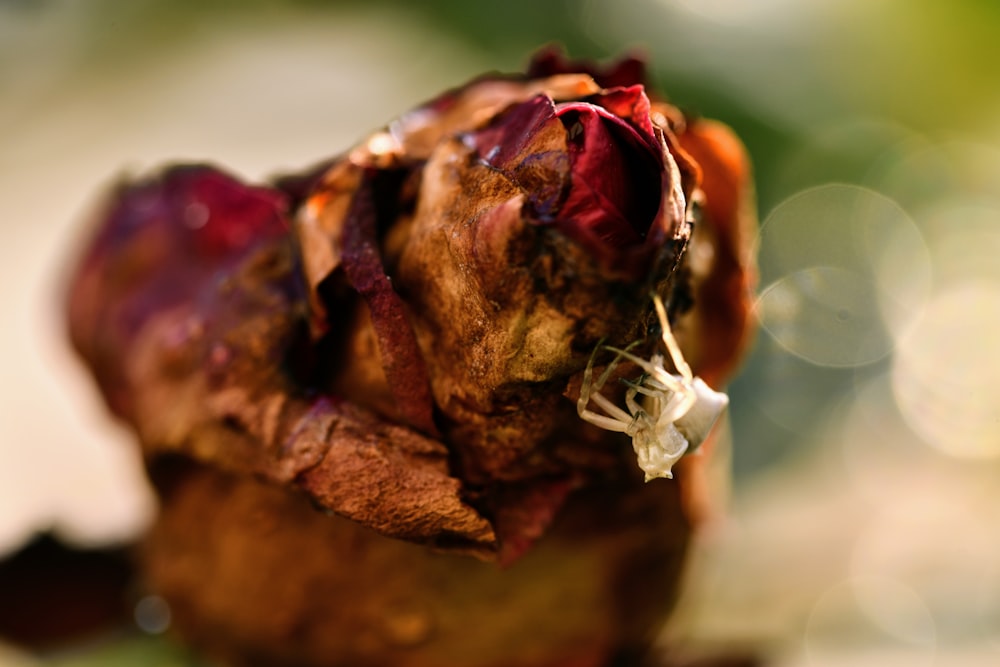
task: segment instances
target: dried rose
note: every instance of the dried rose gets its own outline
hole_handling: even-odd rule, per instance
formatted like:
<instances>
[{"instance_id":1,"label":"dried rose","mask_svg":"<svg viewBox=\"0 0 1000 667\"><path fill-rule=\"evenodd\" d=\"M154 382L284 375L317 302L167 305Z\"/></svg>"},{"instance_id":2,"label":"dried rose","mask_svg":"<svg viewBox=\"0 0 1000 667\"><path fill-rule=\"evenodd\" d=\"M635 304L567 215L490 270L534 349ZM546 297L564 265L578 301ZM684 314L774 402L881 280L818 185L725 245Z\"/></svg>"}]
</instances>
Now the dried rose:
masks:
<instances>
[{"instance_id":1,"label":"dried rose","mask_svg":"<svg viewBox=\"0 0 1000 667\"><path fill-rule=\"evenodd\" d=\"M210 167L177 167L117 190L75 278L70 301L70 331L114 411L137 430L164 506L146 554L150 577L175 605L186 635L242 664L598 664L643 648L670 605L689 529L675 487L642 486L623 433L608 433L578 418L577 396L604 391L598 403L629 405L615 427L654 447L667 432L697 440L681 422L694 383L678 348L667 359L657 348L673 328L694 372L717 384L733 365L748 331L745 301L750 279L742 206L748 187L744 165L725 161L739 146L713 140L722 130L686 119L670 105L647 99L637 59L601 71L546 51L525 76L480 78L404 115L344 156L267 188L249 187ZM633 402L639 390L656 395L652 420ZM637 381L615 388L593 360ZM650 292L666 303L670 322L651 308ZM695 221L691 202L706 196L704 221ZM686 261L687 245L701 245L701 264ZM295 497L300 493L336 517L323 516ZM273 599L282 599L278 616L268 611Z\"/></svg>"}]
</instances>

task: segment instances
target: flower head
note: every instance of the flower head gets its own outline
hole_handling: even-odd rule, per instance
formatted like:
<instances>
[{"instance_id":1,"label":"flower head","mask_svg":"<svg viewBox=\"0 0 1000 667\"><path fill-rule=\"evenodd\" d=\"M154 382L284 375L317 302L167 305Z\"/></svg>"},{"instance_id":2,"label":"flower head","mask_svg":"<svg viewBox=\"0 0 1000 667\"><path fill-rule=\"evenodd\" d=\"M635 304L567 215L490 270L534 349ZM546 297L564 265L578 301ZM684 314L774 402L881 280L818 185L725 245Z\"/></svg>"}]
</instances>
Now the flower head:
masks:
<instances>
[{"instance_id":1,"label":"flower head","mask_svg":"<svg viewBox=\"0 0 1000 667\"><path fill-rule=\"evenodd\" d=\"M152 461L164 451L302 488L323 506L388 535L513 559L540 537L572 490L621 473L623 462L604 434L576 418L575 401L592 352L600 344L651 355L657 335L649 293L662 297L678 338L698 375L731 363L738 338L692 333L721 321L741 332L748 317L740 308L747 260L733 251L728 217L700 232L692 201L720 182L689 157L694 152L716 155L678 110L646 93L642 63L634 57L604 69L545 52L521 75L480 77L402 115L343 156L268 186L251 186L206 166L181 166L118 188L76 276L69 308L73 340L93 369L112 407L135 426ZM713 243L725 261L701 273L687 264L684 251L693 242ZM725 313L713 318L697 314L713 302ZM378 465L372 464L372 441L382 447Z\"/></svg>"},{"instance_id":2,"label":"flower head","mask_svg":"<svg viewBox=\"0 0 1000 667\"><path fill-rule=\"evenodd\" d=\"M146 551L149 578L175 606L178 628L238 662L442 665L521 664L604 664L636 653L660 625L674 595L691 521L680 505L697 473L679 457L701 440L725 401L699 379L717 385L736 362L749 330L748 173L737 141L716 125L691 119L646 91L642 61L633 57L607 67L573 61L550 49L538 55L524 75L484 75L402 115L343 155L264 186L252 186L209 166L177 166L116 188L74 276L68 303L70 334L112 410L135 430L163 507ZM643 486L628 440L649 477L674 473L682 485ZM534 561L509 570L463 558L470 554L505 566L523 557ZM573 614L564 614L566 598L585 601ZM281 599L280 615L260 612Z\"/></svg>"}]
</instances>

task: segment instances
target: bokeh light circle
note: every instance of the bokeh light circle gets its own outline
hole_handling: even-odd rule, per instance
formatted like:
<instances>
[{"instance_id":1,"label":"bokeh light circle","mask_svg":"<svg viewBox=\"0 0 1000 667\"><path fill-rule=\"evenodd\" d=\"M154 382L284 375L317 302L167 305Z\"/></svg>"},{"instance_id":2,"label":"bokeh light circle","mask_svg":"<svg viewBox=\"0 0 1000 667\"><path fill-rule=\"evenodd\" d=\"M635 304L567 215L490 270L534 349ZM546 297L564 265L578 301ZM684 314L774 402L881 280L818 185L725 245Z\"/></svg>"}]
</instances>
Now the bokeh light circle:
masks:
<instances>
[{"instance_id":1,"label":"bokeh light circle","mask_svg":"<svg viewBox=\"0 0 1000 667\"><path fill-rule=\"evenodd\" d=\"M808 665L814 667L853 664L852 657L879 651L897 658L904 657L907 667L928 667L936 662L937 633L935 619L926 604L913 589L890 577L853 577L831 587L820 597L809 614L804 639Z\"/></svg>"},{"instance_id":2,"label":"bokeh light circle","mask_svg":"<svg viewBox=\"0 0 1000 667\"><path fill-rule=\"evenodd\" d=\"M934 268L934 283L937 290L972 281L990 281L1000 283L1000 200L980 200L961 197L949 197L919 210L922 229L929 248Z\"/></svg>"},{"instance_id":3,"label":"bokeh light circle","mask_svg":"<svg viewBox=\"0 0 1000 667\"><path fill-rule=\"evenodd\" d=\"M1000 320L1000 283L984 281L963 284L942 292L929 302L922 317L907 335L901 338L892 369L893 391L900 411L910 427L928 443L951 456L974 459L1000 457Z\"/></svg>"},{"instance_id":4,"label":"bokeh light circle","mask_svg":"<svg viewBox=\"0 0 1000 667\"><path fill-rule=\"evenodd\" d=\"M763 328L789 352L820 366L856 366L874 362L892 351L895 335L907 328L920 311L929 290L931 274L929 253L919 230L906 213L891 199L868 189L846 184L830 184L802 191L777 206L763 223L758 244L762 290L757 309Z\"/></svg>"},{"instance_id":5,"label":"bokeh light circle","mask_svg":"<svg viewBox=\"0 0 1000 667\"><path fill-rule=\"evenodd\" d=\"M915 487L928 480L917 480L910 489L904 489L906 502L882 507L871 519L857 541L850 568L856 576L890 577L904 582L920 594L937 619L939 638L992 637L1000 609L1000 573L994 556L997 540L989 523L968 498L920 494Z\"/></svg>"},{"instance_id":6,"label":"bokeh light circle","mask_svg":"<svg viewBox=\"0 0 1000 667\"><path fill-rule=\"evenodd\" d=\"M871 282L861 275L838 267L814 267L794 272L772 283L762 292L757 305L760 319L766 329L782 347L800 357L819 365L836 366L852 366L873 362L885 356L894 343L881 323L879 303L872 289Z\"/></svg>"}]
</instances>

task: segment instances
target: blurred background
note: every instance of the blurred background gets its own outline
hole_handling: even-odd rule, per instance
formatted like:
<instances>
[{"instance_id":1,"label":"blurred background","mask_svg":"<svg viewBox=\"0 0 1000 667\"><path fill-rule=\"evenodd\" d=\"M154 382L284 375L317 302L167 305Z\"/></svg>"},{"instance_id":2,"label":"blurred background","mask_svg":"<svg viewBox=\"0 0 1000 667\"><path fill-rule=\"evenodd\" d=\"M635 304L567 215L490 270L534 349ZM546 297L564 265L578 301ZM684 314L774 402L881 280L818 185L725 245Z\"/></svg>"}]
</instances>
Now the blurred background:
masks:
<instances>
[{"instance_id":1,"label":"blurred background","mask_svg":"<svg viewBox=\"0 0 1000 667\"><path fill-rule=\"evenodd\" d=\"M0 336L0 555L13 553L42 531L83 547L125 543L142 529L155 509L128 436L109 421L65 343L60 302L66 268L103 189L117 177L171 161L210 160L252 180L303 167L339 152L401 111L484 70L518 71L541 44L561 42L572 56L605 59L635 49L648 54L653 83L680 107L727 122L745 140L755 164L761 228L760 334L742 374L730 387L733 483L725 508L702 536L692 561L688 590L666 640L691 651L748 651L774 665L983 666L1000 664L1000 274L1000 5L989 0L623 0L467 2L460 0L333 2L306 1L0 0L0 306L8 315ZM78 650L37 657L0 644L0 665L187 664L172 647L152 639L144 643L96 642ZM136 621L153 634L164 627L163 611L147 600Z\"/></svg>"}]
</instances>

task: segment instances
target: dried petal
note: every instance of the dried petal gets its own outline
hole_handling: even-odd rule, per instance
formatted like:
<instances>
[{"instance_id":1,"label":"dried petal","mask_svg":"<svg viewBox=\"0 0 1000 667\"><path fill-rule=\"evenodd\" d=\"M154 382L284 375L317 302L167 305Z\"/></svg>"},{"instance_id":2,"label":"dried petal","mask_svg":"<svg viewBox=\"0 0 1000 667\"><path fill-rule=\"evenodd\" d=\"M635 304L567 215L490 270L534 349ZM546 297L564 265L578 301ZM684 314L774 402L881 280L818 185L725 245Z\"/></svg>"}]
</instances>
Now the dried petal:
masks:
<instances>
[{"instance_id":1,"label":"dried petal","mask_svg":"<svg viewBox=\"0 0 1000 667\"><path fill-rule=\"evenodd\" d=\"M662 196L663 172L662 150L656 144L656 151L650 150L650 141L645 141L633 127L617 116L595 105L582 103L560 105L557 115L567 129L572 178L569 193L559 212L565 229L577 230L614 249L641 244L659 209Z\"/></svg>"},{"instance_id":2,"label":"dried petal","mask_svg":"<svg viewBox=\"0 0 1000 667\"><path fill-rule=\"evenodd\" d=\"M103 208L94 240L77 269L67 303L72 342L91 365L111 407L120 414L127 414L131 396L120 380L123 355L142 326L153 316L193 297L210 274L239 259L262 243L288 235L285 197L270 189L248 187L218 169L202 165L171 167L158 176L130 184L120 184Z\"/></svg>"},{"instance_id":3,"label":"dried petal","mask_svg":"<svg viewBox=\"0 0 1000 667\"><path fill-rule=\"evenodd\" d=\"M584 60L572 60L566 57L561 48L557 46L551 46L537 52L532 58L526 74L527 78L532 79L548 77L559 74L578 73L582 72L591 75L597 83L604 88L623 87L646 83L646 67L643 59L634 55L624 57L603 67L596 63Z\"/></svg>"},{"instance_id":4,"label":"dried petal","mask_svg":"<svg viewBox=\"0 0 1000 667\"><path fill-rule=\"evenodd\" d=\"M403 419L410 425L430 435L438 435L433 419L433 407L426 368L411 327L407 319L402 300L394 290L382 264L379 247L372 175L365 175L355 193L344 224L343 247L343 266L348 282L364 299L370 310L372 324L378 339L382 362L386 377Z\"/></svg>"},{"instance_id":5,"label":"dried petal","mask_svg":"<svg viewBox=\"0 0 1000 667\"><path fill-rule=\"evenodd\" d=\"M74 342L97 376L112 407L135 426L150 457L174 453L281 482L299 484L324 506L389 535L433 543L447 534L449 546L487 555L495 549L491 526L461 499L460 483L449 474L446 447L334 397L311 399L286 371L286 361L304 341L300 335L304 307L280 194L261 188L252 188L208 167L175 167L152 179L120 187L92 249L81 266L71 299L70 326ZM199 225L189 224L192 206L199 206ZM358 250L357 266L365 261Z\"/></svg>"},{"instance_id":6,"label":"dried petal","mask_svg":"<svg viewBox=\"0 0 1000 667\"><path fill-rule=\"evenodd\" d=\"M733 371L742 358L753 331L751 308L756 279L752 248L755 224L754 201L749 160L741 143L728 127L716 122L700 120L689 123L678 139L681 147L699 165L704 199L702 222L692 239L693 255L710 258L708 262L692 262L694 310L684 323L690 352L686 351L696 372L714 386L719 386Z\"/></svg>"}]
</instances>

